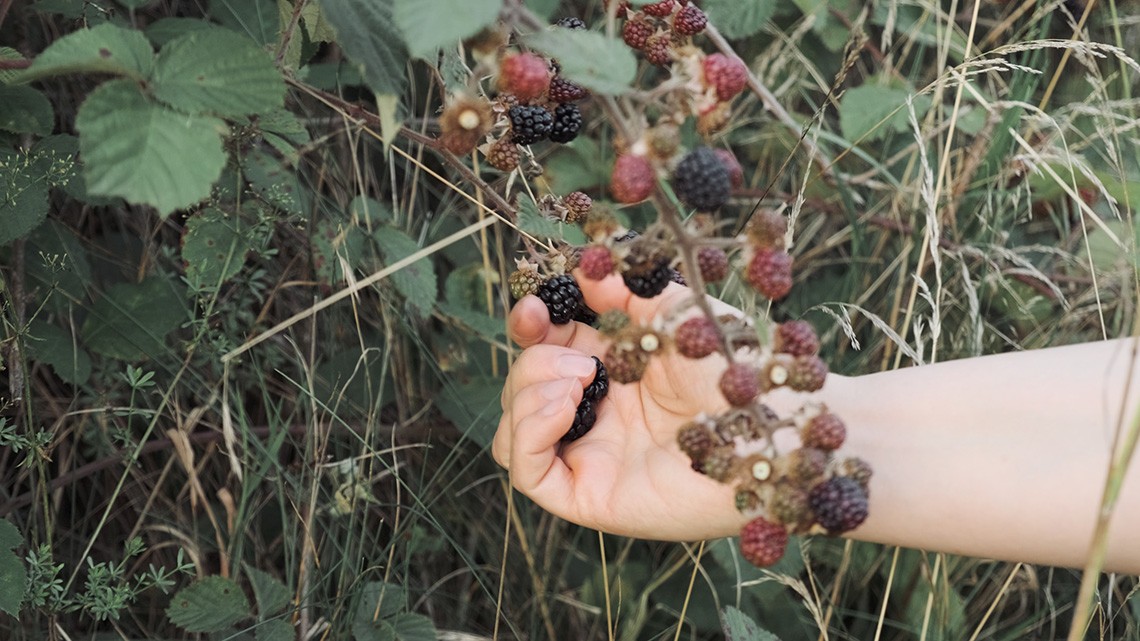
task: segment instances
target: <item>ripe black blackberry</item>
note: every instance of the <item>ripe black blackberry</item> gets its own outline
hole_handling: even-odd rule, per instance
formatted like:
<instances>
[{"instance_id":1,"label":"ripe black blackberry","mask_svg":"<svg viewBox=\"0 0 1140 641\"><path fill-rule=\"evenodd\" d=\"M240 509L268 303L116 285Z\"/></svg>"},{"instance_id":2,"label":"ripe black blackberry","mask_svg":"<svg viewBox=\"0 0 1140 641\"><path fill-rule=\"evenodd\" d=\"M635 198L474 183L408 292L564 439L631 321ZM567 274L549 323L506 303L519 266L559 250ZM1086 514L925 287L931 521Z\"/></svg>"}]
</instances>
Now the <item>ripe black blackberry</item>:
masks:
<instances>
[{"instance_id":1,"label":"ripe black blackberry","mask_svg":"<svg viewBox=\"0 0 1140 641\"><path fill-rule=\"evenodd\" d=\"M577 312L572 319L573 321L592 326L598 321L598 314L584 303L579 308Z\"/></svg>"},{"instance_id":2,"label":"ripe black blackberry","mask_svg":"<svg viewBox=\"0 0 1140 641\"><path fill-rule=\"evenodd\" d=\"M642 298L652 298L660 294L672 280L674 270L669 265L668 259L657 259L649 263L633 266L623 274L623 281L633 294Z\"/></svg>"},{"instance_id":3,"label":"ripe black blackberry","mask_svg":"<svg viewBox=\"0 0 1140 641\"><path fill-rule=\"evenodd\" d=\"M518 105L511 108L509 112L514 142L523 145L530 145L547 138L550 133L554 121L553 116L550 112L542 107L533 105Z\"/></svg>"},{"instance_id":4,"label":"ripe black blackberry","mask_svg":"<svg viewBox=\"0 0 1140 641\"><path fill-rule=\"evenodd\" d=\"M714 211L726 203L731 193L731 177L726 167L719 157L710 147L698 147L684 156L675 169L673 177L673 187L679 199L688 205L700 211Z\"/></svg>"},{"instance_id":5,"label":"ripe black blackberry","mask_svg":"<svg viewBox=\"0 0 1140 641\"><path fill-rule=\"evenodd\" d=\"M548 136L553 142L562 143L567 143L576 138L583 124L582 113L576 104L566 103L556 107L553 119L553 125Z\"/></svg>"},{"instance_id":6,"label":"ripe black blackberry","mask_svg":"<svg viewBox=\"0 0 1140 641\"><path fill-rule=\"evenodd\" d=\"M566 274L551 277L539 287L536 295L546 304L552 323L559 325L569 323L578 312L583 303L582 293L573 276Z\"/></svg>"},{"instance_id":7,"label":"ripe black blackberry","mask_svg":"<svg viewBox=\"0 0 1140 641\"><path fill-rule=\"evenodd\" d=\"M548 95L551 100L560 103L567 103L579 101L587 97L589 93L585 88L561 76L555 76L551 81L548 91Z\"/></svg>"},{"instance_id":8,"label":"ripe black blackberry","mask_svg":"<svg viewBox=\"0 0 1140 641\"><path fill-rule=\"evenodd\" d=\"M609 388L609 380L607 371L602 361L597 356L591 356L596 364L596 371L594 379L584 390L583 398L596 403L600 402L608 394Z\"/></svg>"},{"instance_id":9,"label":"ripe black blackberry","mask_svg":"<svg viewBox=\"0 0 1140 641\"><path fill-rule=\"evenodd\" d=\"M571 427L561 439L564 442L570 442L582 437L591 429L596 421L596 411L593 402L584 398L576 408L575 416Z\"/></svg>"},{"instance_id":10,"label":"ripe black blackberry","mask_svg":"<svg viewBox=\"0 0 1140 641\"><path fill-rule=\"evenodd\" d=\"M563 17L556 21L556 26L568 29L577 30L586 29L587 27L584 21L576 17Z\"/></svg>"},{"instance_id":11,"label":"ripe black blackberry","mask_svg":"<svg viewBox=\"0 0 1140 641\"><path fill-rule=\"evenodd\" d=\"M849 531L859 526L868 516L868 500L866 492L856 480L848 477L834 477L813 487L809 495L809 503L818 523L831 534L838 534Z\"/></svg>"}]
</instances>

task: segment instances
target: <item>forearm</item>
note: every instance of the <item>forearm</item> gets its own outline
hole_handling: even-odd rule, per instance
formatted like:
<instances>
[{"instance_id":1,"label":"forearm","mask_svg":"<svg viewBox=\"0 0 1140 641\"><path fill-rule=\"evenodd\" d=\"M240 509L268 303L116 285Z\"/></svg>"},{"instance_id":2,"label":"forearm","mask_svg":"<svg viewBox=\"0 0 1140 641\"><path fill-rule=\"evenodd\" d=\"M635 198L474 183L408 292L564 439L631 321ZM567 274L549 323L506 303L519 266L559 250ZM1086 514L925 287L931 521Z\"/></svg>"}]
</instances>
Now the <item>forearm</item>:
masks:
<instances>
[{"instance_id":1,"label":"forearm","mask_svg":"<svg viewBox=\"0 0 1140 641\"><path fill-rule=\"evenodd\" d=\"M975 358L852 378L832 377L821 398L848 423L849 438L845 453L866 458L876 471L871 484L871 517L851 535L859 539L975 556L1067 566L1083 566L1088 556L1118 426L1127 434L1140 399L1140 370L1129 375L1134 365L1133 342L1125 340ZM1106 570L1140 574L1140 548L1134 540L1140 529L1140 474L1133 469L1127 476L1111 522Z\"/></svg>"}]
</instances>

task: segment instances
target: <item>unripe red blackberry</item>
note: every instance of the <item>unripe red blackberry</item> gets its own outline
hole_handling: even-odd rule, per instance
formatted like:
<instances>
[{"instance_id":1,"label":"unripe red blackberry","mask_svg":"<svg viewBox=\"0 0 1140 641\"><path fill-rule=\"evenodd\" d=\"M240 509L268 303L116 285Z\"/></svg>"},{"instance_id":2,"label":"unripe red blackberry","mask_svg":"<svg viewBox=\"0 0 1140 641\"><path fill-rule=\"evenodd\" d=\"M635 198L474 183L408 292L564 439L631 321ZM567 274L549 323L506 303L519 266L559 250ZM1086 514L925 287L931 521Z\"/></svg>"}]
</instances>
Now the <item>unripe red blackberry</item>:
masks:
<instances>
[{"instance_id":1,"label":"unripe red blackberry","mask_svg":"<svg viewBox=\"0 0 1140 641\"><path fill-rule=\"evenodd\" d=\"M578 267L586 278L592 280L600 280L613 273L615 264L611 250L603 245L591 245L581 250Z\"/></svg>"},{"instance_id":2,"label":"unripe red blackberry","mask_svg":"<svg viewBox=\"0 0 1140 641\"><path fill-rule=\"evenodd\" d=\"M727 101L742 91L747 84L748 78L747 68L739 58L726 56L720 53L715 53L706 57L703 63L704 79L706 86L715 88L719 100Z\"/></svg>"},{"instance_id":3,"label":"unripe red blackberry","mask_svg":"<svg viewBox=\"0 0 1140 641\"><path fill-rule=\"evenodd\" d=\"M857 481L848 477L833 477L814 486L811 490L809 496L810 507L818 523L831 534L838 534L852 530L859 526L868 517L869 509L867 495Z\"/></svg>"},{"instance_id":4,"label":"unripe red blackberry","mask_svg":"<svg viewBox=\"0 0 1140 641\"><path fill-rule=\"evenodd\" d=\"M741 363L732 363L721 376L719 382L719 389L730 404L736 407L746 406L756 399L760 392L759 370L752 366Z\"/></svg>"},{"instance_id":5,"label":"unripe red blackberry","mask_svg":"<svg viewBox=\"0 0 1140 641\"><path fill-rule=\"evenodd\" d=\"M627 204L636 203L646 199L652 192L656 177L653 169L648 160L643 156L631 154L622 154L616 160L611 174L610 189L615 199L619 202Z\"/></svg>"},{"instance_id":6,"label":"unripe red blackberry","mask_svg":"<svg viewBox=\"0 0 1140 641\"><path fill-rule=\"evenodd\" d=\"M802 442L805 447L816 448L826 451L838 450L843 444L846 436L846 427L844 423L837 415L825 410L807 422L802 430L801 437Z\"/></svg>"},{"instance_id":7,"label":"unripe red blackberry","mask_svg":"<svg viewBox=\"0 0 1140 641\"><path fill-rule=\"evenodd\" d=\"M586 193L579 191L568 193L563 199L563 203L568 211L567 218L567 222L576 223L586 220L592 208L592 200Z\"/></svg>"},{"instance_id":8,"label":"unripe red blackberry","mask_svg":"<svg viewBox=\"0 0 1140 641\"><path fill-rule=\"evenodd\" d=\"M797 484L806 485L822 476L827 469L828 461L828 453L814 448L798 448L777 459L777 468L791 481Z\"/></svg>"},{"instance_id":9,"label":"unripe red blackberry","mask_svg":"<svg viewBox=\"0 0 1140 641\"><path fill-rule=\"evenodd\" d=\"M784 526L774 523L762 517L757 517L743 527L740 537L740 550L743 557L757 567L767 567L776 563L783 557L788 541L788 533Z\"/></svg>"},{"instance_id":10,"label":"unripe red blackberry","mask_svg":"<svg viewBox=\"0 0 1140 641\"><path fill-rule=\"evenodd\" d=\"M445 148L452 153L460 156L468 154L480 143L492 124L491 106L485 99L476 99L465 96L460 96L448 103L440 117L441 141Z\"/></svg>"},{"instance_id":11,"label":"unripe red blackberry","mask_svg":"<svg viewBox=\"0 0 1140 641\"><path fill-rule=\"evenodd\" d=\"M508 134L491 144L487 151L486 156L488 163L493 167L504 172L510 172L518 167L520 159L520 155L517 145L512 141L509 132Z\"/></svg>"},{"instance_id":12,"label":"unripe red blackberry","mask_svg":"<svg viewBox=\"0 0 1140 641\"><path fill-rule=\"evenodd\" d=\"M652 64L658 66L669 66L673 60L673 53L674 43L671 33L660 33L652 36L647 40L643 50L646 60Z\"/></svg>"},{"instance_id":13,"label":"unripe red blackberry","mask_svg":"<svg viewBox=\"0 0 1140 641\"><path fill-rule=\"evenodd\" d=\"M793 531L800 530L812 516L809 500L809 495L807 491L791 483L783 482L777 484L767 507L769 513L775 521L785 525Z\"/></svg>"},{"instance_id":14,"label":"unripe red blackberry","mask_svg":"<svg viewBox=\"0 0 1140 641\"><path fill-rule=\"evenodd\" d=\"M750 285L766 297L773 301L784 298L790 291L793 283L792 274L792 258L786 251L763 248L756 248L745 272L744 278Z\"/></svg>"},{"instance_id":15,"label":"unripe red blackberry","mask_svg":"<svg viewBox=\"0 0 1140 641\"><path fill-rule=\"evenodd\" d=\"M674 0L662 0L655 3L645 5L641 7L641 11L648 15L659 17L664 17L670 15L674 8L675 4Z\"/></svg>"},{"instance_id":16,"label":"unripe red blackberry","mask_svg":"<svg viewBox=\"0 0 1140 641\"><path fill-rule=\"evenodd\" d=\"M787 224L784 216L770 209L760 209L751 219L746 230L748 241L754 246L758 248L784 249Z\"/></svg>"},{"instance_id":17,"label":"unripe red blackberry","mask_svg":"<svg viewBox=\"0 0 1140 641\"><path fill-rule=\"evenodd\" d=\"M605 354L604 362L609 374L610 380L619 383L632 383L641 380L649 363L650 355L636 344L619 339L612 343Z\"/></svg>"},{"instance_id":18,"label":"unripe red blackberry","mask_svg":"<svg viewBox=\"0 0 1140 641\"><path fill-rule=\"evenodd\" d=\"M680 200L691 207L701 211L715 211L726 203L730 195L731 189L730 178L726 167L714 150L702 146L694 149L685 155L675 168L672 179L673 188Z\"/></svg>"},{"instance_id":19,"label":"unripe red blackberry","mask_svg":"<svg viewBox=\"0 0 1140 641\"><path fill-rule=\"evenodd\" d=\"M703 461L700 462L702 472L711 479L720 482L728 481L735 470L739 457L736 455L734 446L730 445L716 447L708 452Z\"/></svg>"},{"instance_id":20,"label":"unripe red blackberry","mask_svg":"<svg viewBox=\"0 0 1140 641\"><path fill-rule=\"evenodd\" d=\"M729 174L731 188L740 188L743 184L743 169L736 157L731 151L721 148L713 149L724 165Z\"/></svg>"},{"instance_id":21,"label":"unripe red blackberry","mask_svg":"<svg viewBox=\"0 0 1140 641\"><path fill-rule=\"evenodd\" d=\"M805 320L792 320L777 325L773 334L773 341L772 348L774 352L790 354L794 356L806 356L818 354L820 346L819 340L812 326Z\"/></svg>"},{"instance_id":22,"label":"unripe red blackberry","mask_svg":"<svg viewBox=\"0 0 1140 641\"><path fill-rule=\"evenodd\" d=\"M678 326L674 334L674 342L679 352L688 358L696 359L703 358L713 353L720 345L719 332L715 323L706 316L701 315L690 318Z\"/></svg>"},{"instance_id":23,"label":"unripe red blackberry","mask_svg":"<svg viewBox=\"0 0 1140 641\"><path fill-rule=\"evenodd\" d=\"M548 95L551 100L560 103L567 103L576 102L587 97L590 93L585 88L561 76L555 76L551 81L548 91Z\"/></svg>"},{"instance_id":24,"label":"unripe red blackberry","mask_svg":"<svg viewBox=\"0 0 1140 641\"><path fill-rule=\"evenodd\" d=\"M508 283L511 295L516 300L520 299L530 294L535 294L544 281L543 277L533 268L520 268L511 273L508 279Z\"/></svg>"},{"instance_id":25,"label":"unripe red blackberry","mask_svg":"<svg viewBox=\"0 0 1140 641\"><path fill-rule=\"evenodd\" d=\"M696 421L685 424L679 431L677 439L681 451L694 461L700 462L704 460L709 452L714 448L715 444L711 434L705 425Z\"/></svg>"},{"instance_id":26,"label":"unripe red blackberry","mask_svg":"<svg viewBox=\"0 0 1140 641\"><path fill-rule=\"evenodd\" d=\"M823 387L828 371L826 363L817 356L797 356L788 368L788 375L787 386L795 391L808 392L817 391Z\"/></svg>"},{"instance_id":27,"label":"unripe red blackberry","mask_svg":"<svg viewBox=\"0 0 1140 641\"><path fill-rule=\"evenodd\" d=\"M526 52L505 55L501 62L498 83L500 91L511 93L523 101L531 100L540 96L546 91L549 84L549 66L544 59L534 54Z\"/></svg>"},{"instance_id":28,"label":"unripe red blackberry","mask_svg":"<svg viewBox=\"0 0 1140 641\"><path fill-rule=\"evenodd\" d=\"M639 18L634 18L625 22L622 28L622 39L627 45L636 50L640 50L644 49L650 37L654 34L655 30L651 24L643 19Z\"/></svg>"},{"instance_id":29,"label":"unripe red blackberry","mask_svg":"<svg viewBox=\"0 0 1140 641\"><path fill-rule=\"evenodd\" d=\"M673 17L673 30L678 34L684 36L691 36L700 33L706 28L708 21L707 15L694 5L687 5Z\"/></svg>"},{"instance_id":30,"label":"unripe red blackberry","mask_svg":"<svg viewBox=\"0 0 1140 641\"><path fill-rule=\"evenodd\" d=\"M707 283L713 283L722 281L727 277L730 265L727 254L720 247L704 246L697 251L697 262L702 278Z\"/></svg>"}]
</instances>

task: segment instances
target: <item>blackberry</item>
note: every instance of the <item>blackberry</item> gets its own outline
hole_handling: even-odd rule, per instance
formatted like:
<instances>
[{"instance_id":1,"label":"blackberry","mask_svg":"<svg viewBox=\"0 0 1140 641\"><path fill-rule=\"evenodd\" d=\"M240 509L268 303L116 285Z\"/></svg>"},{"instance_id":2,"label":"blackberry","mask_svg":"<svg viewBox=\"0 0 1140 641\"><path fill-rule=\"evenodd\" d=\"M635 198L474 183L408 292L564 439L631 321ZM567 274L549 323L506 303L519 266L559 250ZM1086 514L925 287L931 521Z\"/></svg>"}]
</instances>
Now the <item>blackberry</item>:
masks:
<instances>
[{"instance_id":1,"label":"blackberry","mask_svg":"<svg viewBox=\"0 0 1140 641\"><path fill-rule=\"evenodd\" d=\"M508 283L511 295L516 300L523 298L527 295L536 293L544 281L537 271L531 268L525 269L518 269L511 274L508 278Z\"/></svg>"},{"instance_id":2,"label":"blackberry","mask_svg":"<svg viewBox=\"0 0 1140 641\"><path fill-rule=\"evenodd\" d=\"M682 452L689 456L693 461L703 461L709 452L714 448L715 444L709 431L704 425L698 422L690 422L681 428L677 437L678 444Z\"/></svg>"},{"instance_id":3,"label":"blackberry","mask_svg":"<svg viewBox=\"0 0 1140 641\"><path fill-rule=\"evenodd\" d=\"M627 45L636 50L644 49L650 37L654 34L655 28L646 21L639 19L630 19L622 26L622 36L623 40Z\"/></svg>"},{"instance_id":4,"label":"blackberry","mask_svg":"<svg viewBox=\"0 0 1140 641\"><path fill-rule=\"evenodd\" d=\"M757 567L765 567L773 565L783 557L788 541L788 534L786 528L782 525L770 522L762 517L757 517L742 528L740 539L740 549L743 557Z\"/></svg>"},{"instance_id":5,"label":"blackberry","mask_svg":"<svg viewBox=\"0 0 1140 641\"><path fill-rule=\"evenodd\" d=\"M566 207L568 211L567 218L567 222L580 222L585 220L588 216L592 207L592 200L586 193L579 191L568 193L563 199L563 203Z\"/></svg>"},{"instance_id":6,"label":"blackberry","mask_svg":"<svg viewBox=\"0 0 1140 641\"><path fill-rule=\"evenodd\" d=\"M767 248L758 248L754 253L745 271L744 278L750 285L766 297L773 301L784 298L791 290L793 283L793 277L792 272L793 260L789 254L783 250Z\"/></svg>"},{"instance_id":7,"label":"blackberry","mask_svg":"<svg viewBox=\"0 0 1140 641\"><path fill-rule=\"evenodd\" d=\"M707 147L698 147L685 155L675 169L673 177L673 187L679 199L691 207L703 211L715 211L727 202L731 191L731 178L727 168L715 151Z\"/></svg>"},{"instance_id":8,"label":"blackberry","mask_svg":"<svg viewBox=\"0 0 1140 641\"><path fill-rule=\"evenodd\" d=\"M555 26L573 30L582 30L587 28L585 22L578 18L574 17L564 17L555 22Z\"/></svg>"},{"instance_id":9,"label":"blackberry","mask_svg":"<svg viewBox=\"0 0 1140 641\"><path fill-rule=\"evenodd\" d=\"M674 0L662 0L658 2L642 6L641 9L645 14L660 17L664 17L670 15L672 13L674 6Z\"/></svg>"},{"instance_id":10,"label":"blackberry","mask_svg":"<svg viewBox=\"0 0 1140 641\"><path fill-rule=\"evenodd\" d=\"M539 106L527 105L518 105L510 109L509 114L513 135L513 141L518 144L527 145L533 144L548 137L554 122L552 114L547 110Z\"/></svg>"},{"instance_id":11,"label":"blackberry","mask_svg":"<svg viewBox=\"0 0 1140 641\"><path fill-rule=\"evenodd\" d=\"M697 256L698 267L705 283L710 283L722 281L727 277L730 265L727 255L723 250L717 247L705 246L699 249Z\"/></svg>"},{"instance_id":12,"label":"blackberry","mask_svg":"<svg viewBox=\"0 0 1140 641\"><path fill-rule=\"evenodd\" d=\"M813 327L805 320L793 320L777 325L773 334L772 347L774 352L790 354L794 356L808 356L818 354L820 343Z\"/></svg>"},{"instance_id":13,"label":"blackberry","mask_svg":"<svg viewBox=\"0 0 1140 641\"><path fill-rule=\"evenodd\" d=\"M572 425L565 435L560 439L564 442L571 442L583 436L593 427L596 420L596 411L593 402L587 399L583 399L576 408L575 416Z\"/></svg>"},{"instance_id":14,"label":"blackberry","mask_svg":"<svg viewBox=\"0 0 1140 641\"><path fill-rule=\"evenodd\" d=\"M701 32L706 28L708 20L707 15L697 7L693 5L688 5L675 15L673 19L673 29L678 35L689 36L697 34Z\"/></svg>"},{"instance_id":15,"label":"blackberry","mask_svg":"<svg viewBox=\"0 0 1140 641\"><path fill-rule=\"evenodd\" d=\"M803 428L801 434L802 443L806 447L815 448L826 451L831 451L840 448L845 440L846 434L846 426L839 417L829 411L825 411L810 420Z\"/></svg>"},{"instance_id":16,"label":"blackberry","mask_svg":"<svg viewBox=\"0 0 1140 641\"><path fill-rule=\"evenodd\" d=\"M596 371L594 379L584 390L583 398L596 403L601 401L608 394L609 388L609 380L606 368L601 360L595 356L592 357L596 364Z\"/></svg>"},{"instance_id":17,"label":"blackberry","mask_svg":"<svg viewBox=\"0 0 1140 641\"><path fill-rule=\"evenodd\" d=\"M508 134L491 144L486 153L486 157L489 164L500 171L508 172L512 171L518 167L520 161L520 157L518 147Z\"/></svg>"},{"instance_id":18,"label":"blackberry","mask_svg":"<svg viewBox=\"0 0 1140 641\"><path fill-rule=\"evenodd\" d=\"M744 407L751 403L760 393L759 370L752 366L741 363L732 363L722 374L719 381L719 389L729 403L735 407Z\"/></svg>"},{"instance_id":19,"label":"blackberry","mask_svg":"<svg viewBox=\"0 0 1140 641\"><path fill-rule=\"evenodd\" d=\"M539 287L536 294L547 306L552 324L568 324L578 312L580 307L584 304L581 291L572 275L563 274L550 278Z\"/></svg>"},{"instance_id":20,"label":"blackberry","mask_svg":"<svg viewBox=\"0 0 1140 641\"><path fill-rule=\"evenodd\" d=\"M669 66L673 60L673 49L674 43L671 34L667 33L661 33L648 38L643 50L647 61L656 66Z\"/></svg>"},{"instance_id":21,"label":"blackberry","mask_svg":"<svg viewBox=\"0 0 1140 641\"><path fill-rule=\"evenodd\" d=\"M813 486L809 495L809 503L818 523L831 534L839 534L856 528L865 520L869 513L867 495L861 485L854 479L847 477L835 477Z\"/></svg>"},{"instance_id":22,"label":"blackberry","mask_svg":"<svg viewBox=\"0 0 1140 641\"><path fill-rule=\"evenodd\" d=\"M784 468L784 473L791 481L801 484L805 484L818 478L825 472L828 464L828 456L826 452L813 448L799 448L778 459L778 467Z\"/></svg>"},{"instance_id":23,"label":"blackberry","mask_svg":"<svg viewBox=\"0 0 1140 641\"><path fill-rule=\"evenodd\" d=\"M620 383L632 383L641 380L649 363L650 355L638 346L623 340L615 340L607 350L604 360L608 369L608 374L611 380Z\"/></svg>"},{"instance_id":24,"label":"blackberry","mask_svg":"<svg viewBox=\"0 0 1140 641\"><path fill-rule=\"evenodd\" d=\"M589 93L585 88L561 76L555 76L551 81L548 91L548 95L551 100L560 103L567 103L579 101L587 97Z\"/></svg>"},{"instance_id":25,"label":"blackberry","mask_svg":"<svg viewBox=\"0 0 1140 641\"><path fill-rule=\"evenodd\" d=\"M667 286L671 280L673 271L665 259L659 259L652 263L634 266L623 274L623 280L625 284L634 295L643 298L653 298L660 294Z\"/></svg>"},{"instance_id":26,"label":"blackberry","mask_svg":"<svg viewBox=\"0 0 1140 641\"><path fill-rule=\"evenodd\" d=\"M577 105L570 103L557 105L554 115L552 128L549 133L549 137L553 142L562 143L568 143L576 138L583 124L582 114Z\"/></svg>"},{"instance_id":27,"label":"blackberry","mask_svg":"<svg viewBox=\"0 0 1140 641\"><path fill-rule=\"evenodd\" d=\"M716 324L708 318L702 315L688 319L676 328L674 335L674 343L681 354L687 358L696 359L703 358L716 351L720 344L720 335Z\"/></svg>"},{"instance_id":28,"label":"blackberry","mask_svg":"<svg viewBox=\"0 0 1140 641\"><path fill-rule=\"evenodd\" d=\"M678 284L683 286L687 286L687 282L683 274L677 269L673 268L670 275L670 281Z\"/></svg>"},{"instance_id":29,"label":"blackberry","mask_svg":"<svg viewBox=\"0 0 1140 641\"><path fill-rule=\"evenodd\" d=\"M587 325L592 326L598 321L598 314L593 310L583 303L579 308L572 320Z\"/></svg>"}]
</instances>

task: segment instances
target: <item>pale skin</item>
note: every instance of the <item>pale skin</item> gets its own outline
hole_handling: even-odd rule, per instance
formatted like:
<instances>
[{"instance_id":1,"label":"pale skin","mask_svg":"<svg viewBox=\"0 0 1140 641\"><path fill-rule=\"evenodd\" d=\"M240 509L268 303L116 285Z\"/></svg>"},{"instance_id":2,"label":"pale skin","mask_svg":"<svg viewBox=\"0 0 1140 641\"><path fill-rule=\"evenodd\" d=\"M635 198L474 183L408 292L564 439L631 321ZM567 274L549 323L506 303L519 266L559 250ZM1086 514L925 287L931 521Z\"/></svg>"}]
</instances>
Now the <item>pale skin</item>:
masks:
<instances>
[{"instance_id":1,"label":"pale skin","mask_svg":"<svg viewBox=\"0 0 1140 641\"><path fill-rule=\"evenodd\" d=\"M857 539L978 557L1082 568L1088 557L1117 429L1128 432L1140 401L1140 361L1131 338L968 359L854 377L830 375L823 389L813 395L776 390L763 399L784 416L807 401L824 403L849 426L843 455L864 457L873 467L869 519L847 536ZM675 442L677 430L699 412L715 413L727 406L715 385L725 361L717 355L693 361L668 350L658 353L640 383L612 385L593 429L577 442L560 444L595 366L589 355L604 355L607 339L582 324L552 325L543 303L532 296L517 303L509 318L509 334L524 349L510 369L502 397L504 413L492 447L497 462L509 469L513 485L551 513L578 524L606 532L647 539L689 541L736 535L747 519L734 509L732 489L693 472ZM1140 575L1140 472L1130 469L1112 516L1105 570ZM633 298L617 276L598 282L579 277L587 303L598 312L622 308L637 322L648 322L691 296L688 289L674 284L654 300Z\"/></svg>"}]
</instances>

